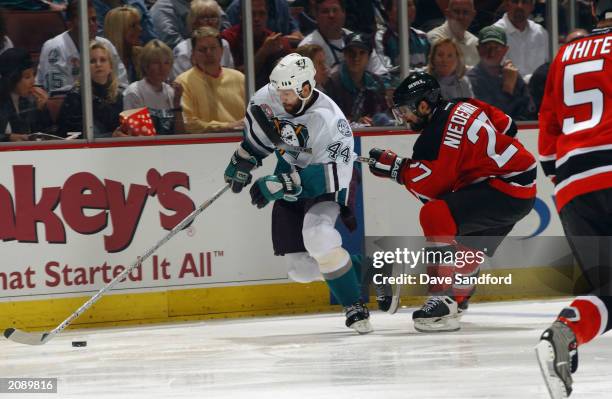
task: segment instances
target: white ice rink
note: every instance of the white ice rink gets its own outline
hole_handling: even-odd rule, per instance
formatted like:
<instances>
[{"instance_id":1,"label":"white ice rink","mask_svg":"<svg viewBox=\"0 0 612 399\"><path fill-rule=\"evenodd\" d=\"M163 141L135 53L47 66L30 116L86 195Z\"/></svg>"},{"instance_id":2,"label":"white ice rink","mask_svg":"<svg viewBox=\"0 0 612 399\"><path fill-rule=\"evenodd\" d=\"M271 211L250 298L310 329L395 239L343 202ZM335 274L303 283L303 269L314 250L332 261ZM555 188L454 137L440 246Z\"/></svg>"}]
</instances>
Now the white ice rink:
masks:
<instances>
[{"instance_id":1,"label":"white ice rink","mask_svg":"<svg viewBox=\"0 0 612 399\"><path fill-rule=\"evenodd\" d=\"M30 347L0 340L0 377L59 377L58 394L18 395L0 394L0 398L183 398L352 398L450 398L502 398L515 399L548 398L532 351L541 332L554 318L566 301L551 301L543 303L526 302L474 304L463 318L463 330L455 333L421 334L413 330L409 308L393 316L373 311L371 319L376 332L361 337L344 327L342 314L331 314L197 322L188 324L68 331L41 347ZM580 367L575 376L575 390L572 398L612 398L612 335L604 336L580 349ZM87 348L71 348L71 340L88 340Z\"/></svg>"}]
</instances>

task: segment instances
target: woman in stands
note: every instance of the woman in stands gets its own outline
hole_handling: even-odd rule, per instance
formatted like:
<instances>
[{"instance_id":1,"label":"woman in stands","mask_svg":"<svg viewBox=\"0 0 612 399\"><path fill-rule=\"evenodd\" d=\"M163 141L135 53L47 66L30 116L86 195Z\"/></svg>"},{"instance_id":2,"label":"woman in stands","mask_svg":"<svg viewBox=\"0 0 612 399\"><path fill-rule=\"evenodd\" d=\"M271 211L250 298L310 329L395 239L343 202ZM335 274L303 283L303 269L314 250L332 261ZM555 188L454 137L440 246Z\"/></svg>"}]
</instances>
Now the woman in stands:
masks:
<instances>
[{"instance_id":1,"label":"woman in stands","mask_svg":"<svg viewBox=\"0 0 612 399\"><path fill-rule=\"evenodd\" d=\"M147 44L143 49L140 62L143 79L133 83L125 90L123 102L124 110L146 107L148 108L155 126L157 134L184 134L184 126L182 113L181 100L183 90L181 85L175 82L171 85L165 83L171 71L173 63L173 54L171 49L160 40L154 39Z\"/></svg>"},{"instance_id":2,"label":"woman in stands","mask_svg":"<svg viewBox=\"0 0 612 399\"><path fill-rule=\"evenodd\" d=\"M47 132L52 125L47 106L48 95L43 89L34 86L34 77L33 62L27 50L20 48L11 48L0 54L0 141L19 141L28 140L28 134L38 132Z\"/></svg>"},{"instance_id":3,"label":"woman in stands","mask_svg":"<svg viewBox=\"0 0 612 399\"><path fill-rule=\"evenodd\" d=\"M434 43L429 56L429 60L427 72L434 76L440 85L443 99L448 100L456 98L470 98L474 96L469 81L465 75L466 67L461 50L450 38L438 40Z\"/></svg>"},{"instance_id":4,"label":"woman in stands","mask_svg":"<svg viewBox=\"0 0 612 399\"><path fill-rule=\"evenodd\" d=\"M124 5L113 9L108 12L105 18L104 29L105 37L111 41L115 47L128 73L128 79L130 83L141 79L140 72L139 59L142 48L140 45L140 37L142 32L142 28L140 23L141 19L139 11L135 8L131 6Z\"/></svg>"},{"instance_id":5,"label":"woman in stands","mask_svg":"<svg viewBox=\"0 0 612 399\"><path fill-rule=\"evenodd\" d=\"M221 16L222 10L218 3L214 0L193 0L190 6L190 10L187 16L187 25L192 32L201 27L208 26L221 32ZM174 79L182 73L188 70L192 67L191 57L192 53L192 41L190 37L178 43L174 50L174 64L171 77ZM221 60L221 67L234 68L234 63L229 44L225 39L222 39L223 53Z\"/></svg>"},{"instance_id":6,"label":"woman in stands","mask_svg":"<svg viewBox=\"0 0 612 399\"><path fill-rule=\"evenodd\" d=\"M94 126L94 137L127 136L119 128L119 115L123 108L122 96L119 89L119 82L113 70L112 57L108 48L102 43L94 41L90 43L90 62L92 85ZM83 132L82 102L80 81L66 96L58 117L58 134L65 137L68 132Z\"/></svg>"}]
</instances>

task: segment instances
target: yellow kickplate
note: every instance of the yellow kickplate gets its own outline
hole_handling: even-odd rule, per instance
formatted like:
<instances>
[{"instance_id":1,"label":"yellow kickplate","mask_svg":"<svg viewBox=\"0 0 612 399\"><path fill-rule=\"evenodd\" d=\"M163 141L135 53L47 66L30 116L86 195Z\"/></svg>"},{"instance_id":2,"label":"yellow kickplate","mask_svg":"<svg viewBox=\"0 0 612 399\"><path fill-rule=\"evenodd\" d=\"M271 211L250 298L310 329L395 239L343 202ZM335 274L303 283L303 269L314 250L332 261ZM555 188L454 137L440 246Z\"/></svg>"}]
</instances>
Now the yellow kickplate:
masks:
<instances>
[{"instance_id":1,"label":"yellow kickplate","mask_svg":"<svg viewBox=\"0 0 612 399\"><path fill-rule=\"evenodd\" d=\"M328 311L339 307L329 305L329 292L324 281L307 284L299 284L295 283L221 287L142 293L108 295L104 297L73 323L73 327L93 327L153 323L168 321L183 321L213 318L222 318L264 315L274 315ZM90 297L75 297L44 300L0 303L0 328L13 327L30 330L54 328L86 301Z\"/></svg>"}]
</instances>

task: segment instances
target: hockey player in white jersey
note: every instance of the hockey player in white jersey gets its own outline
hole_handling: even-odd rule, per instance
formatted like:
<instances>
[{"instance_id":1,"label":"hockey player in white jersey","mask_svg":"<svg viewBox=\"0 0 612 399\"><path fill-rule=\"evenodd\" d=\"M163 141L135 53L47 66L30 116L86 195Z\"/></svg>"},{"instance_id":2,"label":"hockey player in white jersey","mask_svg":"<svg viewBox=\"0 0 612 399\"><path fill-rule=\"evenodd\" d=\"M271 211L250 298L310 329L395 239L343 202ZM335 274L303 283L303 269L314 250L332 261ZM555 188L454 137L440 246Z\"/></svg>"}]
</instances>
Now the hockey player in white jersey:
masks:
<instances>
[{"instance_id":1,"label":"hockey player in white jersey","mask_svg":"<svg viewBox=\"0 0 612 399\"><path fill-rule=\"evenodd\" d=\"M237 193L252 181L251 170L260 164L263 159L276 151L278 163L274 174L258 178L250 189L252 203L261 208L274 201L272 220L272 237L275 254L285 256L289 276L293 281L306 282L324 279L337 300L344 306L347 326L362 334L371 332L368 308L360 301L360 285L349 254L343 247L340 234L335 228L336 219L342 214L344 220L350 220L349 200L355 155L352 131L340 108L326 95L315 89L315 70L311 59L290 53L282 59L272 71L269 84L258 90L252 98L247 109L243 141L233 155L225 173L225 181L230 183L233 192ZM312 149L311 153L304 151L293 151L286 146Z\"/></svg>"}]
</instances>

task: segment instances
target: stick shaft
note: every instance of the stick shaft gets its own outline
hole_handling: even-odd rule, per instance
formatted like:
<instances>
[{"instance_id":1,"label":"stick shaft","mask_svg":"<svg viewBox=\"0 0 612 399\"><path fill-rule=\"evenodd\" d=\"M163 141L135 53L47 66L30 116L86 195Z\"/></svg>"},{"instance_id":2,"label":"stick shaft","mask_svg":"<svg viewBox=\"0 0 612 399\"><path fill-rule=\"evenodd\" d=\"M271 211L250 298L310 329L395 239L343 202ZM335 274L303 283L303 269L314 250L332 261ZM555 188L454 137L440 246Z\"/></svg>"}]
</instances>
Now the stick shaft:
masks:
<instances>
[{"instance_id":1,"label":"stick shaft","mask_svg":"<svg viewBox=\"0 0 612 399\"><path fill-rule=\"evenodd\" d=\"M99 300L106 292L114 287L118 282L124 278L137 266L147 259L174 236L188 225L201 213L224 193L228 190L230 184L226 184L221 188L210 198L203 203L178 224L165 236L134 261L131 265L118 275L100 290L59 325L47 335L46 340L50 339L55 335L61 332L77 318Z\"/></svg>"},{"instance_id":2,"label":"stick shaft","mask_svg":"<svg viewBox=\"0 0 612 399\"><path fill-rule=\"evenodd\" d=\"M357 156L357 161L363 163L367 163L369 164L374 162L376 161L372 158L361 156Z\"/></svg>"}]
</instances>

